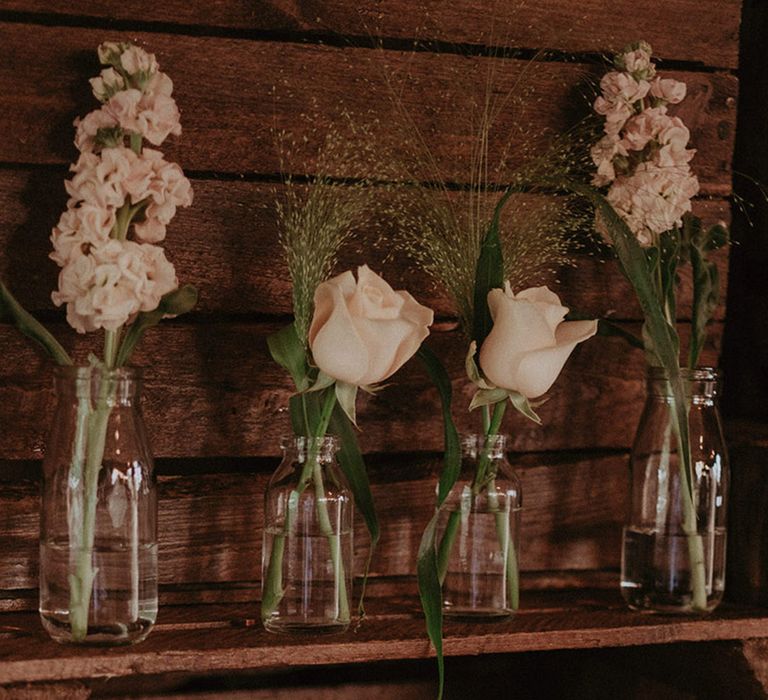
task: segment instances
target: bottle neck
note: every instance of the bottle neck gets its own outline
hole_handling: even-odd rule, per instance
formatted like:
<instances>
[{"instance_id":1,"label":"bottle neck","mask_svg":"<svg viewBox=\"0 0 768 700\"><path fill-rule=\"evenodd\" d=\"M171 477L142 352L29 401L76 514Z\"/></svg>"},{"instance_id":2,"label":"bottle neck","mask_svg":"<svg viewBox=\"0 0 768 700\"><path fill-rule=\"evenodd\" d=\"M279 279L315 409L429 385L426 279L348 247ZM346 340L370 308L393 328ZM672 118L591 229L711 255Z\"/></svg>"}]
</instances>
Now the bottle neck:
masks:
<instances>
[{"instance_id":1,"label":"bottle neck","mask_svg":"<svg viewBox=\"0 0 768 700\"><path fill-rule=\"evenodd\" d=\"M98 401L106 401L111 405L120 405L129 406L138 401L143 381L141 369L135 368L122 368L111 370L107 370L96 367L86 366L76 367L57 367L55 371L55 383L57 395L63 399Z\"/></svg>"},{"instance_id":2,"label":"bottle neck","mask_svg":"<svg viewBox=\"0 0 768 700\"><path fill-rule=\"evenodd\" d=\"M497 459L504 458L507 447L507 436L502 434L493 434L489 435L479 434L467 434L462 436L461 444L462 446L462 456L474 459L485 457L491 459Z\"/></svg>"},{"instance_id":3,"label":"bottle neck","mask_svg":"<svg viewBox=\"0 0 768 700\"><path fill-rule=\"evenodd\" d=\"M311 458L322 464L328 464L334 461L339 448L339 442L337 437L333 436L315 437L293 436L282 439L281 447L285 457L295 462L304 463Z\"/></svg>"},{"instance_id":4,"label":"bottle neck","mask_svg":"<svg viewBox=\"0 0 768 700\"><path fill-rule=\"evenodd\" d=\"M721 380L718 370L710 367L701 367L693 369L681 368L680 372L686 397L691 400L712 403L716 401L720 391ZM673 395L667 371L663 368L657 367L650 367L647 374L647 391L649 396L664 400L672 399Z\"/></svg>"}]
</instances>

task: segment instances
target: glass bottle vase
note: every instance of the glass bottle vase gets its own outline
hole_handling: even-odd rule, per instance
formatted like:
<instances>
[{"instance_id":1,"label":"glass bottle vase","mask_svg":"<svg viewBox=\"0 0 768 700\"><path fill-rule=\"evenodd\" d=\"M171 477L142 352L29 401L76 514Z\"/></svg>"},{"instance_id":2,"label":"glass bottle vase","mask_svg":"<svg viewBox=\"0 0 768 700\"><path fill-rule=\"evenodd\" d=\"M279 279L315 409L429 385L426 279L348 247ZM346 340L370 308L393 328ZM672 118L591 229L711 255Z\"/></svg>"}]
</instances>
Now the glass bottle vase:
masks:
<instances>
[{"instance_id":1,"label":"glass bottle vase","mask_svg":"<svg viewBox=\"0 0 768 700\"><path fill-rule=\"evenodd\" d=\"M137 369L102 370L95 367L61 367L56 370L55 382L57 403L43 465L40 528L40 614L44 628L56 642L107 645L131 644L146 638L155 622L158 608L157 583L157 513L155 475L139 403L141 376Z\"/></svg>"},{"instance_id":2,"label":"glass bottle vase","mask_svg":"<svg viewBox=\"0 0 768 700\"><path fill-rule=\"evenodd\" d=\"M305 633L318 634L340 632L349 626L353 559L353 498L337 462L338 440L334 437L295 437L283 441L283 459L269 482L265 496L261 615L264 626L270 632Z\"/></svg>"},{"instance_id":3,"label":"glass bottle vase","mask_svg":"<svg viewBox=\"0 0 768 700\"><path fill-rule=\"evenodd\" d=\"M462 437L462 459L460 477L440 509L437 527L438 574L442 585L444 615L450 617L483 620L503 619L513 615L518 607L519 595L519 539L522 492L520 483L506 457L506 436L469 434Z\"/></svg>"},{"instance_id":4,"label":"glass bottle vase","mask_svg":"<svg viewBox=\"0 0 768 700\"><path fill-rule=\"evenodd\" d=\"M623 535L621 589L624 599L632 609L669 613L705 613L714 609L722 600L725 578L726 522L729 473L727 456L717 402L719 384L716 370L709 368L682 370L688 406L692 469L690 475L679 458L672 396L665 372L660 368L651 368L648 373L646 401L631 453L631 498L629 515Z\"/></svg>"}]
</instances>

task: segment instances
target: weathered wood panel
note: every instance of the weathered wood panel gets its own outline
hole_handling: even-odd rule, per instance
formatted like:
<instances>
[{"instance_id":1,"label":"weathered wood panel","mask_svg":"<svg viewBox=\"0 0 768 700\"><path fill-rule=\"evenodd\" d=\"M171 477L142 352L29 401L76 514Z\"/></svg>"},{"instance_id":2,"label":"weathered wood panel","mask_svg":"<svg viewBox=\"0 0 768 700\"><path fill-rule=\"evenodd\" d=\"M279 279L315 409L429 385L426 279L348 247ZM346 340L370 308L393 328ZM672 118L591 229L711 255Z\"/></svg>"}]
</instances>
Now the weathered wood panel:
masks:
<instances>
[{"instance_id":1,"label":"weathered wood panel","mask_svg":"<svg viewBox=\"0 0 768 700\"><path fill-rule=\"evenodd\" d=\"M291 312L290 284L277 239L274 199L282 190L282 186L262 183L197 180L193 182L195 197L194 206L179 211L168 231L167 252L183 281L196 285L200 293L198 312L224 314L285 314ZM56 224L67 199L59 170L0 170L0 268L0 276L31 312L53 308L49 293L56 288L59 268L48 258L50 229ZM557 289L564 302L580 312L623 319L642 319L634 294L615 263L593 256L579 255L576 268L561 269ZM398 235L396 222L380 234L362 233L343 253L340 266L351 268L366 260L397 288L407 287L416 298L433 308L440 317L454 314L451 302L434 283L405 260L404 255L391 254L381 262L381 252L369 255L379 234L388 242ZM725 200L698 200L694 211L710 224L729 217L729 205ZM679 307L680 318L690 317L690 278L686 271ZM727 250L718 255L723 291L727 285ZM725 310L720 306L716 318L723 318ZM553 275L545 281L554 285Z\"/></svg>"},{"instance_id":2,"label":"weathered wood panel","mask_svg":"<svg viewBox=\"0 0 768 700\"><path fill-rule=\"evenodd\" d=\"M469 173L468 108L491 62L498 80L493 81L499 95L514 90L518 99L498 118L490 152L502 150L510 134L535 146L543 129L561 131L573 122L576 86L601 73L600 67L575 64L539 63L533 68L525 61L421 53L411 54L230 39L110 32L111 39L137 39L156 51L163 67L173 78L185 132L180 142L163 147L184 169L242 173L275 173L280 167L271 127L296 130L308 136L308 154L316 148L318 136L299 115L309 111L331 121L343 104L354 113L375 115L391 139L398 140L395 124L402 124L382 78L383 69L406 76L400 98L423 134L436 134L434 150L437 165L448 180L466 181ZM0 142L0 162L63 163L73 159L71 120L94 108L87 80L96 70L94 49L104 38L103 30L44 27L0 23L0 41L9 59L0 63L0 130L9 136ZM708 193L729 194L737 79L724 73L669 73L687 82L689 95L679 112L691 130L693 144L698 148L697 173ZM191 56L205 56L205 64L190 61ZM521 87L516 87L522 72L527 71Z\"/></svg>"},{"instance_id":3,"label":"weathered wood panel","mask_svg":"<svg viewBox=\"0 0 768 700\"><path fill-rule=\"evenodd\" d=\"M306 666L362 663L389 660L429 658L433 654L426 640L423 621L416 612L417 598L411 585L401 593L374 603L376 591L372 591L369 614L360 629L340 635L310 637L267 634L258 624L256 604L166 607L153 633L141 645L120 649L81 649L59 645L49 640L33 613L9 613L0 615L0 625L12 631L0 641L0 682L65 680L179 672L209 673L251 669L274 670ZM567 649L603 648L694 641L768 637L768 616L765 610L727 607L705 618L679 618L673 623L663 616L640 616L625 609L615 592L582 591L578 593L537 593L526 596L524 606L512 621L493 624L492 632L487 624L450 623L446 630L445 653L450 656Z\"/></svg>"},{"instance_id":4,"label":"weathered wood panel","mask_svg":"<svg viewBox=\"0 0 768 700\"><path fill-rule=\"evenodd\" d=\"M603 0L541 0L536 3L471 0L463 2L384 0L368 5L348 0L322 0L308 4L291 0L222 0L206 5L204 17L197 6L184 0L169 0L151 5L133 0L116 3L111 0L4 0L4 10L73 16L82 22L86 17L188 25L246 30L275 31L429 39L452 42L528 48L543 47L571 52L604 52L642 38L652 42L657 54L667 59L701 61L703 56L711 66L736 67L738 60L737 45L741 0L668 0L662 4L638 3L633 0L614 0L608 8Z\"/></svg>"},{"instance_id":5,"label":"weathered wood panel","mask_svg":"<svg viewBox=\"0 0 768 700\"><path fill-rule=\"evenodd\" d=\"M615 568L619 559L621 526L627 487L626 454L589 456L534 455L513 458L515 469L522 481L525 500L521 565L525 572ZM160 584L210 584L247 581L257 588L260 577L264 493L270 473L256 473L161 477L159 510ZM416 554L421 534L433 511L436 460L410 454L376 461L372 471L373 491L382 526L381 540L372 563L372 575L394 576L415 574ZM29 589L37 586L38 510L37 483L27 482L3 483L0 489L0 579L5 589ZM369 543L363 523L358 519L355 533L357 573L363 571Z\"/></svg>"},{"instance_id":6,"label":"weathered wood panel","mask_svg":"<svg viewBox=\"0 0 768 700\"><path fill-rule=\"evenodd\" d=\"M269 358L264 337L277 328L267 324L218 323L190 325L168 323L149 332L135 358L136 364L149 366L144 406L155 455L165 457L274 455L281 435L289 432L286 410L290 389L288 375ZM543 428L514 414L505 424L513 436L512 448L519 451L629 447L642 407L644 392L644 358L640 351L629 352L621 339L600 337L578 346L540 411ZM52 409L50 366L12 326L0 326L0 343L6 360L0 367L0 425L9 426L0 444L0 459L24 459L40 457ZM377 397L362 396L357 407L362 429L359 440L365 452L398 452L412 450L415 442L422 451L441 450L442 433L435 391L419 364L412 362ZM454 413L460 430L477 430L480 417L467 411L473 391L464 371L465 342L457 332L435 332L429 344L445 362L454 383ZM710 346L702 361L716 362L721 326L715 324ZM76 356L85 358L88 346L82 337L76 339ZM56 326L57 336L65 329ZM639 327L627 326L637 334Z\"/></svg>"}]
</instances>

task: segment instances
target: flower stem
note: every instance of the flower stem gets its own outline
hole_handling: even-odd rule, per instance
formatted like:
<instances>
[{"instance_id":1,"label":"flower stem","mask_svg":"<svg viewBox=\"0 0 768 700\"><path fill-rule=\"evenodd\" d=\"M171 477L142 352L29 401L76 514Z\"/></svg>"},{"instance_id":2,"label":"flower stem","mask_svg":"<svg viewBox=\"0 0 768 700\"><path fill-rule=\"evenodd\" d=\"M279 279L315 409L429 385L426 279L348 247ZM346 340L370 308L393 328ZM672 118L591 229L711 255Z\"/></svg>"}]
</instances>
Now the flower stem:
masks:
<instances>
[{"instance_id":1,"label":"flower stem","mask_svg":"<svg viewBox=\"0 0 768 700\"><path fill-rule=\"evenodd\" d=\"M70 575L70 624L73 641L82 641L87 637L89 608L93 583L98 571L93 565L93 553L98 492L98 475L102 465L105 447L108 421L111 411L109 396L112 391L112 380L102 373L97 401L95 409L89 409L86 420L87 430L85 450L86 454L84 476L79 485L83 492L82 530L75 544L76 552L76 565L74 573Z\"/></svg>"},{"instance_id":2,"label":"flower stem","mask_svg":"<svg viewBox=\"0 0 768 700\"><path fill-rule=\"evenodd\" d=\"M707 610L706 566L703 540L702 536L698 531L695 498L694 477L691 466L685 463L684 459L678 459L681 481L679 492L681 500L682 512L682 527L687 540L690 569L692 598L691 605L693 610L703 612ZM680 438L680 432L674 419L670 418L679 446ZM669 465L668 445L665 439L663 456ZM683 450L678 449L678 455L683 454ZM689 410L687 406L686 416Z\"/></svg>"},{"instance_id":3,"label":"flower stem","mask_svg":"<svg viewBox=\"0 0 768 700\"><path fill-rule=\"evenodd\" d=\"M262 620L266 621L278 607L285 592L282 586L282 573L286 537L290 535L291 530L295 521L301 495L311 481L315 488L315 503L320 530L328 540L334 575L335 594L339 619L347 621L350 617L340 539L341 531L334 533L327 506L321 466L318 453L321 440L325 436L336 401L335 391L332 386L326 392L318 425L309 446L307 457L301 472L298 485L290 494L282 533L275 536L267 570L261 609ZM308 420L305 411L305 421L308 427Z\"/></svg>"}]
</instances>

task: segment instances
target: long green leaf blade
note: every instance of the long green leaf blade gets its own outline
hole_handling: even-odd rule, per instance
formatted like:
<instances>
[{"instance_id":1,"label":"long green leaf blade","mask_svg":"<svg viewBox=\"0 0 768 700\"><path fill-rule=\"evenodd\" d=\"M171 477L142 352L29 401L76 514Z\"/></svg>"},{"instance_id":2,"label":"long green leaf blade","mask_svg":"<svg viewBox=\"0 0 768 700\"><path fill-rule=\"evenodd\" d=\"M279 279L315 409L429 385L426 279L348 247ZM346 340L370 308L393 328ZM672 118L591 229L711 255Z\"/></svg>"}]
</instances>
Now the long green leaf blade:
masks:
<instances>
[{"instance_id":1,"label":"long green leaf blade","mask_svg":"<svg viewBox=\"0 0 768 700\"><path fill-rule=\"evenodd\" d=\"M693 500L692 466L688 419L684 383L681 375L679 361L679 339L675 328L667 322L661 302L656 295L646 255L631 231L604 196L589 186L571 182L565 186L589 200L599 213L612 238L614 248L626 275L633 286L644 315L646 327L654 345L654 352L667 373L674 402L674 411L678 433L681 459L684 465L689 496Z\"/></svg>"},{"instance_id":2,"label":"long green leaf blade","mask_svg":"<svg viewBox=\"0 0 768 700\"><path fill-rule=\"evenodd\" d=\"M377 515L363 458L360 451L355 430L346 415L337 403L333 411L329 426L330 432L338 436L340 441L339 460L340 466L346 477L354 496L356 505L364 519L374 545L378 542L380 535L380 529Z\"/></svg>"},{"instance_id":3,"label":"long green leaf blade","mask_svg":"<svg viewBox=\"0 0 768 700\"><path fill-rule=\"evenodd\" d=\"M416 354L424 364L427 371L440 396L444 437L444 461L438 487L437 506L439 507L446 499L457 480L460 470L460 445L458 432L453 421L451 408L452 398L452 387L450 378L442 364L431 349L423 344Z\"/></svg>"},{"instance_id":4,"label":"long green leaf blade","mask_svg":"<svg viewBox=\"0 0 768 700\"><path fill-rule=\"evenodd\" d=\"M292 323L269 336L267 342L271 356L277 363L289 372L299 392L309 389L309 382L307 376L307 369L306 350L297 333L295 323Z\"/></svg>"},{"instance_id":5,"label":"long green leaf blade","mask_svg":"<svg viewBox=\"0 0 768 700\"><path fill-rule=\"evenodd\" d=\"M439 511L436 511L423 533L418 552L417 565L417 577L420 599L425 616L427 633L436 653L439 677L438 700L442 699L444 688L444 673L442 599L442 592L438 573L436 547L436 530Z\"/></svg>"},{"instance_id":6,"label":"long green leaf blade","mask_svg":"<svg viewBox=\"0 0 768 700\"><path fill-rule=\"evenodd\" d=\"M25 335L41 346L58 365L66 366L74 364L66 351L49 331L27 311L23 308L1 281L0 283L0 319L7 315L21 333Z\"/></svg>"},{"instance_id":7,"label":"long green leaf blade","mask_svg":"<svg viewBox=\"0 0 768 700\"><path fill-rule=\"evenodd\" d=\"M494 217L482 242L481 249L476 268L474 292L473 337L479 349L491 330L492 322L490 311L487 301L488 294L491 289L504 287L504 275L503 258L499 234L498 220Z\"/></svg>"}]
</instances>

